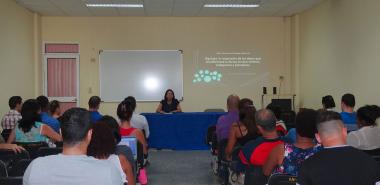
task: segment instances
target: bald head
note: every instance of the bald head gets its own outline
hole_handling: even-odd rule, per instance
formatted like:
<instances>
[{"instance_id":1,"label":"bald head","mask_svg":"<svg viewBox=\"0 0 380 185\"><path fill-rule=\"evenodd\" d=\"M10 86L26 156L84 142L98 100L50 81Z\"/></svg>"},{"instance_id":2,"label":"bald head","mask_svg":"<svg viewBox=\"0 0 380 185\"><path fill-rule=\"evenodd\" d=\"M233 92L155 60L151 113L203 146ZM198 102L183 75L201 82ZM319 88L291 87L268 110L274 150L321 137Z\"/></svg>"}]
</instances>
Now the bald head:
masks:
<instances>
[{"instance_id":1,"label":"bald head","mask_svg":"<svg viewBox=\"0 0 380 185\"><path fill-rule=\"evenodd\" d=\"M241 100L238 98L240 97L234 94L231 95L229 95L227 99L227 107L228 111L237 111L238 109L239 100Z\"/></svg>"},{"instance_id":2,"label":"bald head","mask_svg":"<svg viewBox=\"0 0 380 185\"><path fill-rule=\"evenodd\" d=\"M273 112L268 109L262 109L258 111L257 110L255 117L257 125L261 126L261 128L265 131L271 131L275 130L276 126L276 118Z\"/></svg>"},{"instance_id":3,"label":"bald head","mask_svg":"<svg viewBox=\"0 0 380 185\"><path fill-rule=\"evenodd\" d=\"M327 147L331 146L342 145L346 144L346 141L347 131L341 119L341 117L339 113L330 111L324 111L326 112L321 112L318 117L317 127L318 133L316 138L317 138L320 143Z\"/></svg>"}]
</instances>

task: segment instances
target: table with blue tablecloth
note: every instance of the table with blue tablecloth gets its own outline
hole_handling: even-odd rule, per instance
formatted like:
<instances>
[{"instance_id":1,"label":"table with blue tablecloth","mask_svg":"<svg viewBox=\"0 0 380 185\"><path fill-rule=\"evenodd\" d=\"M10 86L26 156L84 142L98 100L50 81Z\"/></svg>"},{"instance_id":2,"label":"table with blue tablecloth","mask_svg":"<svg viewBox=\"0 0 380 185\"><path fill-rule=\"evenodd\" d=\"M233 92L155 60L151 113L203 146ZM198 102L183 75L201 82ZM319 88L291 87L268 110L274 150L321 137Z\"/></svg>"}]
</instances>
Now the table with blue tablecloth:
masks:
<instances>
[{"instance_id":1,"label":"table with blue tablecloth","mask_svg":"<svg viewBox=\"0 0 380 185\"><path fill-rule=\"evenodd\" d=\"M145 113L141 114L147 118L149 126L150 133L149 140L149 147L159 149L187 150L205 150L209 148L205 143L205 139L207 132L208 127L216 124L219 117L226 113L220 112L194 112L190 113L161 114L155 113Z\"/></svg>"}]
</instances>

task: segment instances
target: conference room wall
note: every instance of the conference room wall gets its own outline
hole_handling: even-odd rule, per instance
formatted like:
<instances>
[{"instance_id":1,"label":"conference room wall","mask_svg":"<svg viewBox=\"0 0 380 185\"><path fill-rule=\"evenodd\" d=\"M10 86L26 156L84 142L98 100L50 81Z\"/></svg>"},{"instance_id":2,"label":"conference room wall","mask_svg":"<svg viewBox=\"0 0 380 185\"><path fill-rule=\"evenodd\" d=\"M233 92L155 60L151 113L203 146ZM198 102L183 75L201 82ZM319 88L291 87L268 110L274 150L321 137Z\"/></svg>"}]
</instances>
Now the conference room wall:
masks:
<instances>
[{"instance_id":1,"label":"conference room wall","mask_svg":"<svg viewBox=\"0 0 380 185\"><path fill-rule=\"evenodd\" d=\"M1 0L0 3L0 82L1 86L0 107L0 115L4 115L9 109L8 104L8 100L10 96L17 95L21 96L25 99L35 97L36 93L35 88L36 77L35 72L37 66L35 62L39 61L37 51L39 49L34 46L40 41L37 41L39 31L37 31L39 16L18 5L12 0Z\"/></svg>"},{"instance_id":2,"label":"conference room wall","mask_svg":"<svg viewBox=\"0 0 380 185\"><path fill-rule=\"evenodd\" d=\"M327 0L316 7L299 15L299 29L300 37L299 41L300 55L300 81L301 103L303 107L308 107L321 108L321 96L328 94L332 94L340 109L340 100L343 93L350 92L356 96L357 102L357 107L367 104L380 104L380 99L378 98L380 91L378 72L380 68L379 56L380 46L380 24L377 24L380 14L377 7L380 7L380 1L376 0Z\"/></svg>"},{"instance_id":3,"label":"conference room wall","mask_svg":"<svg viewBox=\"0 0 380 185\"><path fill-rule=\"evenodd\" d=\"M257 107L261 107L260 100L263 86L268 86L268 92L272 92L271 86L279 86L279 75L285 76L281 93L290 93L291 86L290 73L290 19L281 17L265 18L192 18L186 17L182 18L176 17L42 17L42 40L46 42L78 42L80 46L80 105L86 107L90 96L99 94L99 75L98 54L100 49L117 50L139 50L143 49L150 50L163 50L180 49L184 50L184 100L181 104L184 111L202 111L207 108L225 108L226 97L231 93L235 93L243 97L253 98ZM262 57L263 62L255 70L263 71L267 73L260 79L254 75L250 82L240 80L248 77L224 76L221 83L199 84L193 84L193 76L197 68L196 56L199 55L199 63L204 63L204 57L215 55L216 51L235 52L253 51L258 57ZM152 112L156 110L157 102L151 103L138 103L138 112ZM100 111L107 114L115 115L117 103L103 103ZM115 79L115 83L121 83L122 79ZM237 72L232 70L224 69L228 72Z\"/></svg>"}]
</instances>

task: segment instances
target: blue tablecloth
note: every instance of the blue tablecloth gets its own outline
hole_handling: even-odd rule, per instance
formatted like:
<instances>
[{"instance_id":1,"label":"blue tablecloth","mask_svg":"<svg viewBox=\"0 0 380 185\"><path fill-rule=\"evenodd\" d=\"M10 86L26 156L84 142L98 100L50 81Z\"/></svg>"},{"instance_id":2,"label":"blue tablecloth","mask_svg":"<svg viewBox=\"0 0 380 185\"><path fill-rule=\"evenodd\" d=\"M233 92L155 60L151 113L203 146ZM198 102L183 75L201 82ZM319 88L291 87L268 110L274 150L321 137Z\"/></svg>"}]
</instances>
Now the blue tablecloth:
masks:
<instances>
[{"instance_id":1,"label":"blue tablecloth","mask_svg":"<svg viewBox=\"0 0 380 185\"><path fill-rule=\"evenodd\" d=\"M216 112L197 112L193 113L181 113L169 114L147 113L142 114L147 118L149 125L150 134L149 139L149 147L152 148L162 149L185 150L205 150L209 148L205 143L205 139L208 127L216 124L219 117L226 113Z\"/></svg>"}]
</instances>

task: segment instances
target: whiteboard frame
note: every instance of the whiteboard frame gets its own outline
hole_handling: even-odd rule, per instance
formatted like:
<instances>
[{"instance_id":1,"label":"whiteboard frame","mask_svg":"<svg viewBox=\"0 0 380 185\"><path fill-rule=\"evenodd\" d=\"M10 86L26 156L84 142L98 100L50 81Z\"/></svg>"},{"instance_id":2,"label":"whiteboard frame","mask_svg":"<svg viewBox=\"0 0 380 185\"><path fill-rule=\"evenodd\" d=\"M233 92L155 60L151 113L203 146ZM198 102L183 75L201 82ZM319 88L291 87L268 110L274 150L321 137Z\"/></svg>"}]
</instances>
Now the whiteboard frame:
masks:
<instances>
[{"instance_id":1,"label":"whiteboard frame","mask_svg":"<svg viewBox=\"0 0 380 185\"><path fill-rule=\"evenodd\" d=\"M99 80L99 95L101 99L102 97L102 87L101 89L102 80L101 66L100 62L101 62L100 58L100 54L105 51L109 52L134 51L178 51L181 53L180 56L180 61L182 81L181 86L182 91L182 95L180 98L176 97L179 101L183 101L184 99L184 83L183 64L183 53L184 53L182 49L170 50L111 50L101 49L103 50L99 50L98 59ZM137 102L159 102L162 100L140 100L136 99ZM118 103L122 101L123 101L123 99L121 100L115 100L105 101L105 103ZM103 103L103 100L102 101Z\"/></svg>"}]
</instances>

